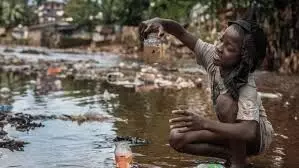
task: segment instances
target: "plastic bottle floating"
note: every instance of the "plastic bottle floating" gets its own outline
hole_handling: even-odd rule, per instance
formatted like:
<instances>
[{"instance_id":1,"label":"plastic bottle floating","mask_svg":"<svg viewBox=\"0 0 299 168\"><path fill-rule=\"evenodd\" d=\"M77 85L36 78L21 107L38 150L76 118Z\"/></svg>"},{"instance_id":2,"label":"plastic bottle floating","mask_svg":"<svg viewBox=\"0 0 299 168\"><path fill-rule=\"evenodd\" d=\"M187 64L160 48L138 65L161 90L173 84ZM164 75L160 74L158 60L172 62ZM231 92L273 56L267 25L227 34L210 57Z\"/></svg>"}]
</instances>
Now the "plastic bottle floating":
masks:
<instances>
[{"instance_id":1,"label":"plastic bottle floating","mask_svg":"<svg viewBox=\"0 0 299 168\"><path fill-rule=\"evenodd\" d=\"M131 149L128 143L129 142L121 141L116 143L115 154L116 167L119 168L130 168L132 163L132 160L133 158Z\"/></svg>"}]
</instances>

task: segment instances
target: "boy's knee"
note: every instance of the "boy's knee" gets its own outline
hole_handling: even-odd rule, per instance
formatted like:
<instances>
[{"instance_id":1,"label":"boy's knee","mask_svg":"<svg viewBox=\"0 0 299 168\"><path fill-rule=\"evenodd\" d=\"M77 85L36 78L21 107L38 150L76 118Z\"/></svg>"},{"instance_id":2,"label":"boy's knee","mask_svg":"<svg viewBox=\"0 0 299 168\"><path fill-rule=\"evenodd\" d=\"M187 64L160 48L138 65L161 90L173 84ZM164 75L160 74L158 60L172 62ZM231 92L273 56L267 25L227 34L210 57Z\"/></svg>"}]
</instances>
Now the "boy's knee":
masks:
<instances>
[{"instance_id":1,"label":"boy's knee","mask_svg":"<svg viewBox=\"0 0 299 168\"><path fill-rule=\"evenodd\" d=\"M172 129L170 132L169 141L169 145L174 149L179 152L182 152L182 149L184 145L184 135L183 133L179 133L177 129Z\"/></svg>"},{"instance_id":2,"label":"boy's knee","mask_svg":"<svg viewBox=\"0 0 299 168\"><path fill-rule=\"evenodd\" d=\"M232 98L231 96L227 95L219 95L217 99L216 109L218 117L221 122L235 122L238 110L238 106L237 101Z\"/></svg>"}]
</instances>

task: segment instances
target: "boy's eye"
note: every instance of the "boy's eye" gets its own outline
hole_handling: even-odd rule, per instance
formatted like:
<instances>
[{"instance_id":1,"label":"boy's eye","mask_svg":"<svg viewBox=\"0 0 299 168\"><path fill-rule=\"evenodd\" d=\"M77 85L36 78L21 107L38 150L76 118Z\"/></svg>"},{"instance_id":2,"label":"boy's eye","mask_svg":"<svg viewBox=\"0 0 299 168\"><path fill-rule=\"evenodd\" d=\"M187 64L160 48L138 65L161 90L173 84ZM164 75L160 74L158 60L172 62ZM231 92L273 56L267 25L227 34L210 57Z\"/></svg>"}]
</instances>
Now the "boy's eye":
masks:
<instances>
[{"instance_id":1,"label":"boy's eye","mask_svg":"<svg viewBox=\"0 0 299 168\"><path fill-rule=\"evenodd\" d=\"M228 51L233 52L234 52L234 49L229 47L228 50Z\"/></svg>"},{"instance_id":2,"label":"boy's eye","mask_svg":"<svg viewBox=\"0 0 299 168\"><path fill-rule=\"evenodd\" d=\"M227 49L229 50L227 51L234 52L235 52L235 48L230 45L228 45Z\"/></svg>"}]
</instances>

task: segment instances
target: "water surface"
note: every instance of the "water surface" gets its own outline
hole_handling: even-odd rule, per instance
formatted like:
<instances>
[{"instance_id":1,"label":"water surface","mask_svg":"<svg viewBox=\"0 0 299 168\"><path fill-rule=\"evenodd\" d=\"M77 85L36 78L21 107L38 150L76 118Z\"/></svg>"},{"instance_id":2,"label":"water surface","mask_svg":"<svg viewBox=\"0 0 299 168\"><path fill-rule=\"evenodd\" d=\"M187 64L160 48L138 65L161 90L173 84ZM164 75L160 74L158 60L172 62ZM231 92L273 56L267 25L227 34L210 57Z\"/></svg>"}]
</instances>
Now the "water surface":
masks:
<instances>
[{"instance_id":1,"label":"water surface","mask_svg":"<svg viewBox=\"0 0 299 168\"><path fill-rule=\"evenodd\" d=\"M116 121L88 122L80 124L76 122L56 120L43 121L44 127L26 132L19 132L8 126L4 127L10 135L18 139L30 142L25 148L23 152L11 152L5 149L0 149L0 157L1 167L47 168L70 167L107 168L114 167L113 152L114 148L113 139L116 135L133 136L148 139L151 143L145 146L132 147L135 162L168 168L175 167L181 168L195 166L197 160L202 158L184 154L179 154L168 146L168 140L169 128L168 121L171 116L171 111L182 105L190 106L205 116L213 118L214 114L211 110L208 96L200 89L188 89L180 91L160 90L148 92L137 92L133 89L109 86L109 84L92 81L76 81L69 79L62 80L62 91L50 91L46 94L41 95L35 92L34 86L28 82L35 78L29 79L24 77L0 73L0 87L10 87L13 94L9 101L5 98L0 99L1 103L9 103L13 105L13 111L33 114L62 115L60 114L77 115L89 112L96 112L108 116L128 119L128 123ZM276 132L275 138L268 152L251 160L256 168L294 168L299 167L299 149L298 119L299 103L299 77L278 75L274 73L268 73L258 72L257 77L257 83L259 91L274 93L278 92L283 95L281 99L273 99L263 98L263 102L267 111L268 116ZM101 96L105 90L118 95L115 99L106 100Z\"/></svg>"}]
</instances>

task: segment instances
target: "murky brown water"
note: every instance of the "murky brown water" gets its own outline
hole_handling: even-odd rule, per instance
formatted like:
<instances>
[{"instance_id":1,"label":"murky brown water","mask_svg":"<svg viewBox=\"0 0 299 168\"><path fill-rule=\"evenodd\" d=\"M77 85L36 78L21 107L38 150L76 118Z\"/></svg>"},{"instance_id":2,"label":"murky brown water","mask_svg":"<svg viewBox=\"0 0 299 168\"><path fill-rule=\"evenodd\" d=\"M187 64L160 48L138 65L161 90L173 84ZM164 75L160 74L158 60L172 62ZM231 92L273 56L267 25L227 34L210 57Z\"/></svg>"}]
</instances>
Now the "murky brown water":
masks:
<instances>
[{"instance_id":1,"label":"murky brown water","mask_svg":"<svg viewBox=\"0 0 299 168\"><path fill-rule=\"evenodd\" d=\"M13 106L13 111L34 114L83 114L90 111L129 120L127 124L123 122L98 122L84 123L80 125L74 122L56 120L44 121L45 127L26 132L18 132L9 127L5 128L11 136L30 142L25 148L25 152L12 152L0 148L0 157L1 167L47 168L62 167L84 167L105 168L114 167L113 154L114 146L112 139L117 135L137 136L151 141L150 145L134 147L132 149L135 154L134 161L140 163L153 165L165 168L176 167L181 168L194 166L197 160L203 158L177 153L168 146L169 125L168 121L171 116L170 111L181 105L187 105L199 110L208 117L214 116L210 109L209 98L201 89L190 89L179 91L160 90L149 92L137 92L133 89L118 88L112 87L104 83L98 83L91 81L80 81L66 80L62 81L63 91L51 92L44 95L36 94L28 79L18 76L10 76L6 74L0 74L0 87L10 86L14 94L10 99ZM257 73L257 80L258 87L260 91L273 93L278 92L283 94L282 99L263 99L266 110L277 134L268 152L251 160L256 168L294 168L299 167L299 130L299 120L299 76L280 76L273 73ZM111 93L119 94L117 98L109 100L105 100L99 97L106 89ZM7 100L1 99L2 103Z\"/></svg>"}]
</instances>

